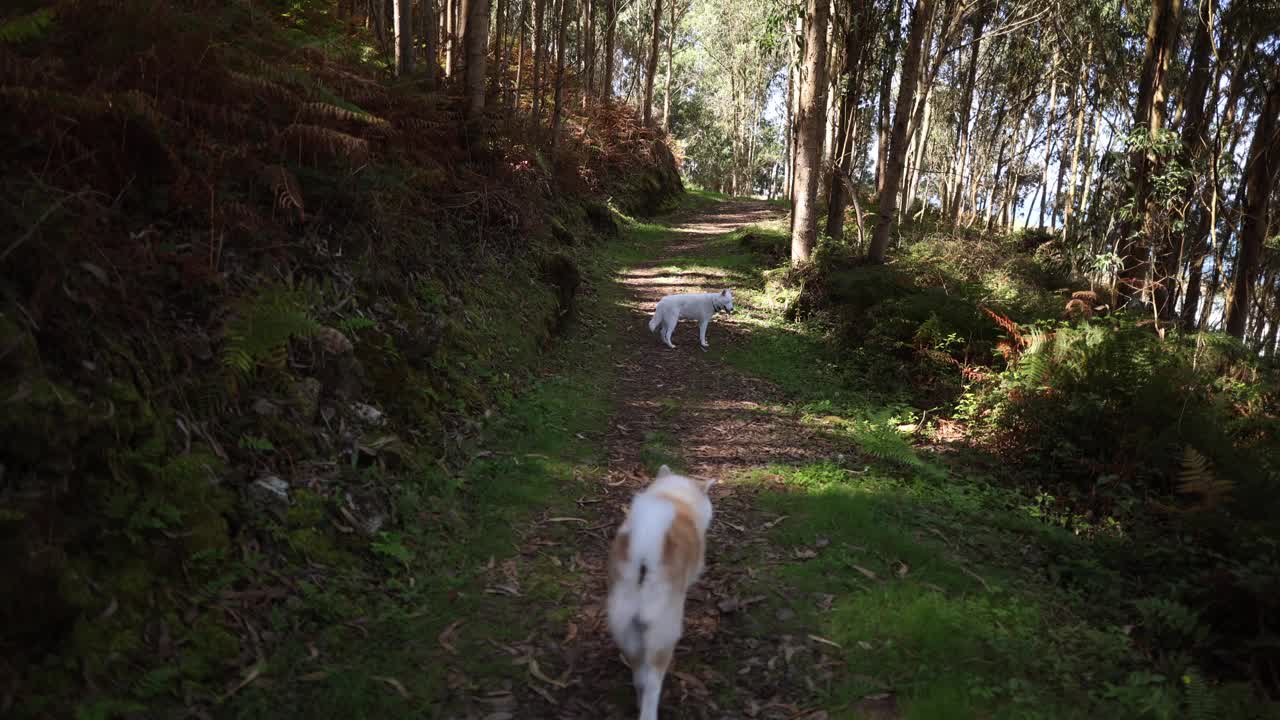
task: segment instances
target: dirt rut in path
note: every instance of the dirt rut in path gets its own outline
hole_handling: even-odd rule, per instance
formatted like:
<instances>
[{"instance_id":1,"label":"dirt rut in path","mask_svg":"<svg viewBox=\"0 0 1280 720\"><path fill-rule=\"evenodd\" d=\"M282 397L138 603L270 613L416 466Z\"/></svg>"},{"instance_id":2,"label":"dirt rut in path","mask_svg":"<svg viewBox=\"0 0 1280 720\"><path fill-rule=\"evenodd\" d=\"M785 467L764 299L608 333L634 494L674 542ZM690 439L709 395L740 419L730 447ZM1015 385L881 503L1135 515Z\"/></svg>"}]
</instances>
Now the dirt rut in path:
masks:
<instances>
[{"instance_id":1,"label":"dirt rut in path","mask_svg":"<svg viewBox=\"0 0 1280 720\"><path fill-rule=\"evenodd\" d=\"M708 569L686 606L686 628L663 692L662 718L822 718L821 711L810 712L835 666L786 605L808 601L773 583L766 591L755 578L766 575L771 565L783 563L764 538L769 520L752 505L756 489L731 482L744 471L770 464L810 462L833 452L821 436L775 406L779 393L767 382L744 375L727 364L721 350L749 341L750 326L721 313L707 329L711 352L699 351L696 323L681 323L673 339L677 349L666 348L646 327L657 300L670 293L711 291L726 286L725 271L695 262L696 269L669 272L669 258L699 256L710 240L746 225L776 218L777 212L762 202L730 201L680 219L651 260L620 271L619 280L626 289L625 331L618 344L612 398L617 410L603 433L607 462L603 483L579 503L596 518L578 533L582 584L572 592L579 604L575 617L559 640L549 638L532 654L549 652L564 658L557 675L540 668L525 688L512 688L514 705L474 717L561 718L589 720L635 717L635 698L630 675L607 633L603 604L606 590L605 563L609 542L633 494L650 481L647 465L670 456L674 465L693 475L722 481L712 494L716 512L708 538ZM526 547L538 547L539 524L525 535Z\"/></svg>"}]
</instances>

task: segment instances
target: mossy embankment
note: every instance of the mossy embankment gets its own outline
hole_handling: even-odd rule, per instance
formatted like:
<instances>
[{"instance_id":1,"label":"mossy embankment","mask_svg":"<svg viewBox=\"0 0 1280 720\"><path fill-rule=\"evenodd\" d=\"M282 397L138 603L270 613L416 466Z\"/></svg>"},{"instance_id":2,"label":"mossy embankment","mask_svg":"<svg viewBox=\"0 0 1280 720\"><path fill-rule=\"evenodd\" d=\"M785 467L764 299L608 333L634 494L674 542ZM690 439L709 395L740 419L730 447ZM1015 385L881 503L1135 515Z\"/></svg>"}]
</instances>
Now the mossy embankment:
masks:
<instances>
[{"instance_id":1,"label":"mossy embankment","mask_svg":"<svg viewBox=\"0 0 1280 720\"><path fill-rule=\"evenodd\" d=\"M0 43L0 138L5 148L0 186L0 463L0 544L10 564L0 598L3 708L24 717L105 716L171 705L210 706L262 671L275 648L302 626L364 622L415 549L400 531L418 523L467 525L469 482L456 468L473 457L479 436L533 385L545 353L572 329L577 296L590 289L595 258L618 230L619 214L661 210L683 192L674 158L664 142L620 106L568 114L559 153L545 153L546 127L516 112L467 129L447 89L428 93L420 78L392 83L362 30L281 4L56 3L34 31Z\"/></svg>"}]
</instances>

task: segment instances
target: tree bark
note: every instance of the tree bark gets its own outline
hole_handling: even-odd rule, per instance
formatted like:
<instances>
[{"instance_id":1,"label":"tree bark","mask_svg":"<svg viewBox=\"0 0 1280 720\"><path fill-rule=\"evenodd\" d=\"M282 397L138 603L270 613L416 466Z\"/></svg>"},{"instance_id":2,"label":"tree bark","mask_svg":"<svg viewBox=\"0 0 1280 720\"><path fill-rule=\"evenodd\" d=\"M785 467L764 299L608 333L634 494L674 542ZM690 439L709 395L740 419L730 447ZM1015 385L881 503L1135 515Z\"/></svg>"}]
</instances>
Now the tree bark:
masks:
<instances>
[{"instance_id":1,"label":"tree bark","mask_svg":"<svg viewBox=\"0 0 1280 720\"><path fill-rule=\"evenodd\" d=\"M1237 338L1243 338L1250 304L1249 299L1269 221L1269 206L1276 167L1280 162L1280 141L1277 136L1280 119L1280 67L1272 71L1263 107L1260 111L1251 144L1245 175L1245 194L1238 252L1234 273L1234 289L1227 308L1226 331Z\"/></svg>"},{"instance_id":2,"label":"tree bark","mask_svg":"<svg viewBox=\"0 0 1280 720\"><path fill-rule=\"evenodd\" d=\"M464 46L466 50L465 83L467 99L467 118L473 121L480 117L485 107L485 88L489 23L489 0L467 0L465 7L469 16L465 25Z\"/></svg>"},{"instance_id":3,"label":"tree bark","mask_svg":"<svg viewBox=\"0 0 1280 720\"><path fill-rule=\"evenodd\" d=\"M913 11L902 68L902 74L894 113L892 133L889 139L889 150L883 175L879 203L879 219L869 247L868 258L873 263L880 264L884 263L891 234L895 227L898 195L896 191L902 176L914 95L920 74L924 39L932 22L933 0L919 0Z\"/></svg>"},{"instance_id":4,"label":"tree bark","mask_svg":"<svg viewBox=\"0 0 1280 720\"><path fill-rule=\"evenodd\" d=\"M793 225L791 249L792 264L807 262L810 258L817 235L817 196L821 173L820 161L825 123L824 113L826 106L827 28L830 5L829 0L807 0L803 72L799 108L796 169L795 174L796 191L793 200Z\"/></svg>"}]
</instances>

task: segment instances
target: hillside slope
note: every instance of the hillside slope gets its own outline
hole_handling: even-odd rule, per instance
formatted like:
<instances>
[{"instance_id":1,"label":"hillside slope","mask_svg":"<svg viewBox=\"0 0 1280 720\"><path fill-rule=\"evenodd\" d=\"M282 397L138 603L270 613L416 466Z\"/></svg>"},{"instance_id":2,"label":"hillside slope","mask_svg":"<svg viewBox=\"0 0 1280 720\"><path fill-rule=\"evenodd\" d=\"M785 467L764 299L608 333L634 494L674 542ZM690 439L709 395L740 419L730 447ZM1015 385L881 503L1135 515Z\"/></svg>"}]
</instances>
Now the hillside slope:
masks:
<instances>
[{"instance_id":1,"label":"hillside slope","mask_svg":"<svg viewBox=\"0 0 1280 720\"><path fill-rule=\"evenodd\" d=\"M377 556L394 558L402 494L442 495L456 463L501 403L527 386L542 353L566 327L600 244L618 231L619 212L653 212L683 192L674 158L661 137L639 126L630 110L608 104L586 116L572 103L558 155L543 154L544 127L492 117L466 132L453 94L423 91L420 80L390 83L359 32L325 17L265 10L258 4L62 2L44 10L32 2L0 43L0 370L0 546L12 563L0 599L3 709L27 717L64 717L72 706L94 718L164 701L206 706L240 682L234 674L256 666L287 628L318 612L307 588L331 590L352 606L335 612L351 618L377 599L363 594L390 570Z\"/></svg>"}]
</instances>

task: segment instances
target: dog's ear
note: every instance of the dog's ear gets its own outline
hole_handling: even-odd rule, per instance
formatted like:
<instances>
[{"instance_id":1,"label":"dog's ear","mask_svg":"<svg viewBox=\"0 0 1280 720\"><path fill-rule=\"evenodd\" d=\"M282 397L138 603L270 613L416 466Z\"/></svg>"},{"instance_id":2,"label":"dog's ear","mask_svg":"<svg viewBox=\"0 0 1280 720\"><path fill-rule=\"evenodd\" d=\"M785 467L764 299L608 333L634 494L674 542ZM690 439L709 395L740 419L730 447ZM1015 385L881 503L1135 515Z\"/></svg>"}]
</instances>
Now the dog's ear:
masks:
<instances>
[{"instance_id":1,"label":"dog's ear","mask_svg":"<svg viewBox=\"0 0 1280 720\"><path fill-rule=\"evenodd\" d=\"M728 296L730 292L728 289L725 289L721 291L720 295L723 296Z\"/></svg>"},{"instance_id":2,"label":"dog's ear","mask_svg":"<svg viewBox=\"0 0 1280 720\"><path fill-rule=\"evenodd\" d=\"M666 464L662 464L658 470L657 475L658 478L669 476L674 474Z\"/></svg>"}]
</instances>

